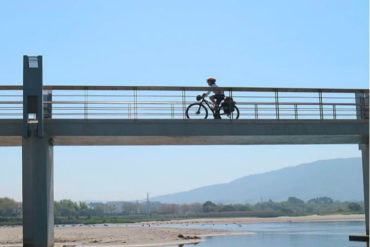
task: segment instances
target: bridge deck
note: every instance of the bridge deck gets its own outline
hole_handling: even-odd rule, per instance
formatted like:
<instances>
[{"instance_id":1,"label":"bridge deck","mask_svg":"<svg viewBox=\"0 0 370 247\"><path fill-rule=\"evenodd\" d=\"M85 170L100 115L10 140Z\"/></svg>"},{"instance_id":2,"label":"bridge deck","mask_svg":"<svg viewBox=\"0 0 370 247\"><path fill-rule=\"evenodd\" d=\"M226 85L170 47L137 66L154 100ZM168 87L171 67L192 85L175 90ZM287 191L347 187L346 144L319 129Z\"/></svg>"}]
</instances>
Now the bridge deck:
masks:
<instances>
[{"instance_id":1,"label":"bridge deck","mask_svg":"<svg viewBox=\"0 0 370 247\"><path fill-rule=\"evenodd\" d=\"M222 121L212 120L152 120L146 119L134 120L112 119L45 119L45 131L52 137L54 145L233 145L256 144L352 144L365 143L369 135L369 120L246 120ZM22 120L0 120L0 146L22 146Z\"/></svg>"}]
</instances>

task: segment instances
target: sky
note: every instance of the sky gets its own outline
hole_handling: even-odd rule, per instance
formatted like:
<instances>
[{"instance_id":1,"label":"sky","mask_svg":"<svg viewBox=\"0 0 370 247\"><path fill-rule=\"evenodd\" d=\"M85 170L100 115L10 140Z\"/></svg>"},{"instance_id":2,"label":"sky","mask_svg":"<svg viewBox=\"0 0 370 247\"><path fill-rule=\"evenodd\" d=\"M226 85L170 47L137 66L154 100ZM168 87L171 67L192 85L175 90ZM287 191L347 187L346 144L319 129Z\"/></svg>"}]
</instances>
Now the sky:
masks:
<instances>
[{"instance_id":1,"label":"sky","mask_svg":"<svg viewBox=\"0 0 370 247\"><path fill-rule=\"evenodd\" d=\"M216 78L219 86L259 87L368 88L369 72L368 1L322 0L276 0L182 1L95 1L14 1L6 0L0 2L0 32L1 36L0 85L22 85L22 55L43 55L44 85L135 85L206 86L205 79L211 76ZM360 157L357 145L286 145L256 146L243 146L126 146L102 147L55 147L55 199L69 198L75 200L132 200L145 198L148 191L152 196L187 190L206 185L228 182L243 176L322 159ZM0 148L0 197L7 196L21 201L21 148Z\"/></svg>"}]
</instances>

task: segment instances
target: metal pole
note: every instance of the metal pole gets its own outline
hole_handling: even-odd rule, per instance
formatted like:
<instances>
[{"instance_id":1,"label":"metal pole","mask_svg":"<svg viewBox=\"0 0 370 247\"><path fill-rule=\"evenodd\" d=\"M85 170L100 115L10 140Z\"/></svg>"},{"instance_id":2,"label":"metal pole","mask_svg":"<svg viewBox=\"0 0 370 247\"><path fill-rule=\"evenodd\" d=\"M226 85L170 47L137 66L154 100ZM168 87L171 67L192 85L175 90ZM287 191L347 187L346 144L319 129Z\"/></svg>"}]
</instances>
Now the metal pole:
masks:
<instances>
[{"instance_id":1,"label":"metal pole","mask_svg":"<svg viewBox=\"0 0 370 247\"><path fill-rule=\"evenodd\" d=\"M324 116L323 109L323 104L322 93L320 90L319 95L319 106L320 120L323 120Z\"/></svg>"},{"instance_id":2,"label":"metal pole","mask_svg":"<svg viewBox=\"0 0 370 247\"><path fill-rule=\"evenodd\" d=\"M30 247L46 247L53 246L54 242L54 215L53 182L53 146L47 134L43 129L43 122L44 118L43 113L42 76L42 60L41 56L35 57L24 56L23 79L23 110L24 116L23 120L22 157L22 186L23 208L23 246Z\"/></svg>"},{"instance_id":3,"label":"metal pole","mask_svg":"<svg viewBox=\"0 0 370 247\"><path fill-rule=\"evenodd\" d=\"M84 92L84 119L88 119L88 89L85 89Z\"/></svg>"},{"instance_id":4,"label":"metal pole","mask_svg":"<svg viewBox=\"0 0 370 247\"><path fill-rule=\"evenodd\" d=\"M298 109L297 104L294 104L294 110L295 120L299 119L298 118Z\"/></svg>"},{"instance_id":5,"label":"metal pole","mask_svg":"<svg viewBox=\"0 0 370 247\"><path fill-rule=\"evenodd\" d=\"M336 119L336 106L337 105L333 104L333 119Z\"/></svg>"},{"instance_id":6,"label":"metal pole","mask_svg":"<svg viewBox=\"0 0 370 247\"><path fill-rule=\"evenodd\" d=\"M186 119L186 96L185 89L183 89L182 92L182 107L183 115L183 119Z\"/></svg>"},{"instance_id":7,"label":"metal pole","mask_svg":"<svg viewBox=\"0 0 370 247\"><path fill-rule=\"evenodd\" d=\"M276 119L280 119L279 112L279 100L278 91L276 88L275 95L275 99L276 115Z\"/></svg>"},{"instance_id":8,"label":"metal pole","mask_svg":"<svg viewBox=\"0 0 370 247\"><path fill-rule=\"evenodd\" d=\"M175 116L174 111L174 104L172 104L170 105L171 113L171 117L173 120Z\"/></svg>"},{"instance_id":9,"label":"metal pole","mask_svg":"<svg viewBox=\"0 0 370 247\"><path fill-rule=\"evenodd\" d=\"M128 119L131 119L131 104L128 104Z\"/></svg>"},{"instance_id":10,"label":"metal pole","mask_svg":"<svg viewBox=\"0 0 370 247\"><path fill-rule=\"evenodd\" d=\"M137 114L138 116L137 109L137 91L138 90L134 89L134 106L133 113L134 119L137 119Z\"/></svg>"},{"instance_id":11,"label":"metal pole","mask_svg":"<svg viewBox=\"0 0 370 247\"><path fill-rule=\"evenodd\" d=\"M257 121L258 117L258 106L259 105L255 104L255 118Z\"/></svg>"},{"instance_id":12,"label":"metal pole","mask_svg":"<svg viewBox=\"0 0 370 247\"><path fill-rule=\"evenodd\" d=\"M44 117L50 119L52 118L52 90L48 90L43 93L44 107L43 106L44 112ZM45 101L49 102L50 103L45 103Z\"/></svg>"}]
</instances>

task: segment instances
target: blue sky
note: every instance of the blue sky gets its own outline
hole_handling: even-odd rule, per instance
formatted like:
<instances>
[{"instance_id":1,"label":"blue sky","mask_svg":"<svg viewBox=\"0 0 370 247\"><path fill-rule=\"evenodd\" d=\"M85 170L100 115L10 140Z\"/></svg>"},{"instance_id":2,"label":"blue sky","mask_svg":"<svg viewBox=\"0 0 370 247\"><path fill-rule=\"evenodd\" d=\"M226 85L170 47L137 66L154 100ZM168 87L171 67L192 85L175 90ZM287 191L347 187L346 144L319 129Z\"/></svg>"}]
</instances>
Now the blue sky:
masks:
<instances>
[{"instance_id":1,"label":"blue sky","mask_svg":"<svg viewBox=\"0 0 370 247\"><path fill-rule=\"evenodd\" d=\"M368 56L368 1L301 0L217 1L93 1L1 1L0 6L0 30L1 38L0 85L22 84L22 55L44 55L44 85L64 84L73 85L165 85L204 86L206 77L215 77L221 86L355 88L368 88L369 67ZM76 200L93 199L116 200L144 199L146 192L156 195L190 189L199 186L228 181L242 176L321 159L345 157L358 157L360 154L356 145L291 146L278 146L140 147L55 147L55 199L70 198ZM21 153L19 148L1 148L0 196L8 196L21 200Z\"/></svg>"}]
</instances>

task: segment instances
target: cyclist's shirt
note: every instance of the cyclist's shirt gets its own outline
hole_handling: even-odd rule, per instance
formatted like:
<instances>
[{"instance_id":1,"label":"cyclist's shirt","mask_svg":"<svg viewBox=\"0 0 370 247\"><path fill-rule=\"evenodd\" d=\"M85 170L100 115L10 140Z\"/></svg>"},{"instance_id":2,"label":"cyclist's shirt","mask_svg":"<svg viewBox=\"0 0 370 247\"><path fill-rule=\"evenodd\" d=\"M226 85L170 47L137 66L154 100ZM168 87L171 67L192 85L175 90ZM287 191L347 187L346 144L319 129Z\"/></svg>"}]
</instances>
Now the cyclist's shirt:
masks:
<instances>
[{"instance_id":1,"label":"cyclist's shirt","mask_svg":"<svg viewBox=\"0 0 370 247\"><path fill-rule=\"evenodd\" d=\"M210 90L206 93L205 97L206 96L210 96L208 95L212 92L216 93L214 94L216 95L224 95L224 91L215 89L219 87L216 85L216 83L213 84L209 86L215 88Z\"/></svg>"}]
</instances>

